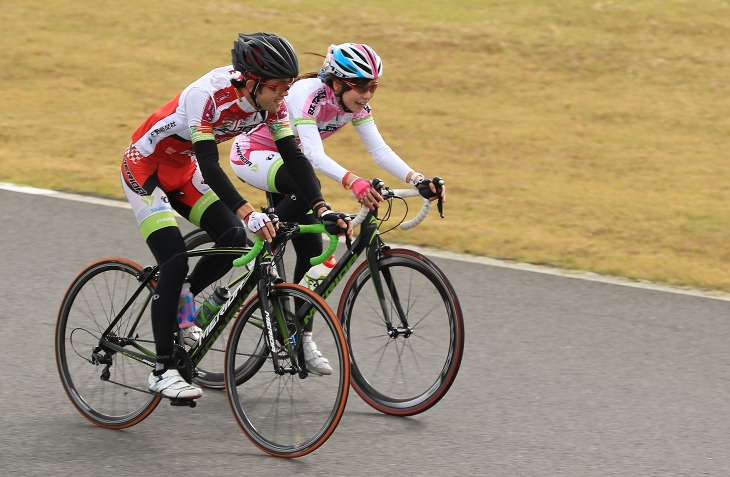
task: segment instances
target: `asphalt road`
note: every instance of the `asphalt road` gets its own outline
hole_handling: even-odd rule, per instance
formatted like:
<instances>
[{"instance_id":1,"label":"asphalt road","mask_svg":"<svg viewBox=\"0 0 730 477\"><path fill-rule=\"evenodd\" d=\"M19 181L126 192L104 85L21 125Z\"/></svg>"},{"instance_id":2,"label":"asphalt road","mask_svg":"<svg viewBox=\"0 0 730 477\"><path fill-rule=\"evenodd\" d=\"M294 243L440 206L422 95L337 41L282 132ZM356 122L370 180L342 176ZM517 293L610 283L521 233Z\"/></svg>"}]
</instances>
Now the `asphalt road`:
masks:
<instances>
[{"instance_id":1,"label":"asphalt road","mask_svg":"<svg viewBox=\"0 0 730 477\"><path fill-rule=\"evenodd\" d=\"M131 210L0 190L0 258L0 370L0 476L272 475L455 476L730 476L730 407L728 403L729 301L453 260L435 259L452 280L464 310L467 339L461 372L447 396L431 411L408 419L380 415L351 393L347 411L335 433L320 450L300 459L286 460L266 456L248 442L234 421L223 393L208 392L193 409L161 405L142 424L120 432L93 427L75 411L63 391L55 367L53 339L58 304L73 277L89 262L107 256L124 256L143 264L152 260L138 233Z\"/></svg>"}]
</instances>

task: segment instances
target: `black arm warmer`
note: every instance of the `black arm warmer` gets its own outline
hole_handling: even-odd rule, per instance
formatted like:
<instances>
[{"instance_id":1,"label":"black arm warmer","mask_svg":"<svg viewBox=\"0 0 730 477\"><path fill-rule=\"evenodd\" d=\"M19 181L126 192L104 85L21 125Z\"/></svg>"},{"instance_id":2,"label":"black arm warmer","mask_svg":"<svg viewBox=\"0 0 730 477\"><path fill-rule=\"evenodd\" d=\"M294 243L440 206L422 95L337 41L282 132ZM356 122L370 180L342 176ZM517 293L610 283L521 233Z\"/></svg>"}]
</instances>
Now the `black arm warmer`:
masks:
<instances>
[{"instance_id":1,"label":"black arm warmer","mask_svg":"<svg viewBox=\"0 0 730 477\"><path fill-rule=\"evenodd\" d=\"M298 187L311 208L315 203L323 201L321 190L314 169L306 156L302 153L297 144L294 136L287 136L276 141L275 142L283 160L283 163L291 177L296 179Z\"/></svg>"},{"instance_id":2,"label":"black arm warmer","mask_svg":"<svg viewBox=\"0 0 730 477\"><path fill-rule=\"evenodd\" d=\"M219 154L216 142L212 140L204 140L194 143L195 154L202 174L205 181L224 203L227 206L234 212L247 202L239 193L233 185L220 166L219 161Z\"/></svg>"}]
</instances>

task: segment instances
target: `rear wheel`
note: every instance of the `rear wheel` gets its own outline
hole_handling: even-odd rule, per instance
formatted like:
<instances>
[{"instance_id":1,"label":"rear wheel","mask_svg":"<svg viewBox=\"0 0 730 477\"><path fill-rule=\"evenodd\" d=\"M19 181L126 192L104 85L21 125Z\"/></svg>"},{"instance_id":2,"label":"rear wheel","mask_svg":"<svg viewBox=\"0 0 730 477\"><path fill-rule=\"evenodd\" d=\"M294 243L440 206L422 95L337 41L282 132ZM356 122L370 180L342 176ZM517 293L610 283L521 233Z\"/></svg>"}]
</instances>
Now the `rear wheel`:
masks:
<instances>
[{"instance_id":1,"label":"rear wheel","mask_svg":"<svg viewBox=\"0 0 730 477\"><path fill-rule=\"evenodd\" d=\"M105 346L101 339L103 333L140 285L141 267L135 263L121 258L110 258L93 263L77 276L64 296L58 316L55 335L55 352L58 371L65 391L78 411L91 422L102 427L120 429L135 425L147 417L159 404L161 397L147 392L147 380L152 366L126 356ZM123 338L132 338L137 344L146 348L150 363L154 363L155 353L148 305L155 285L153 280L128 306L109 338L117 343L130 343Z\"/></svg>"}]
</instances>

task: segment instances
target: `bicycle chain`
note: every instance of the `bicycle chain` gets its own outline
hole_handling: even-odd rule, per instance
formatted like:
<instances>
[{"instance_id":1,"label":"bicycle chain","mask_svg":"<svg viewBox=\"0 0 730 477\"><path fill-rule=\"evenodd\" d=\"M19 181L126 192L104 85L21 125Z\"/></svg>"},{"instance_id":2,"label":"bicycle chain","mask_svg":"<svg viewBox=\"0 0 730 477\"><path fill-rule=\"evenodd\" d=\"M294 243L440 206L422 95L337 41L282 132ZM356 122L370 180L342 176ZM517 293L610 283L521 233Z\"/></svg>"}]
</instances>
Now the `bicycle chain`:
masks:
<instances>
[{"instance_id":1,"label":"bicycle chain","mask_svg":"<svg viewBox=\"0 0 730 477\"><path fill-rule=\"evenodd\" d=\"M115 381L110 379L104 381L107 382L118 385L125 388L137 391L148 394L154 395L158 395L162 396L162 394L153 392L145 389L138 388L121 383Z\"/></svg>"},{"instance_id":2,"label":"bicycle chain","mask_svg":"<svg viewBox=\"0 0 730 477\"><path fill-rule=\"evenodd\" d=\"M147 394L153 395L157 395L165 397L161 394L150 391L147 389L139 388L121 383L115 381L111 379L107 379L105 382L111 383L125 388ZM136 342L154 344L154 340L135 339ZM225 352L225 349L210 348L209 351L214 351ZM254 356L253 354L241 353L236 353L237 355L246 356Z\"/></svg>"},{"instance_id":3,"label":"bicycle chain","mask_svg":"<svg viewBox=\"0 0 730 477\"><path fill-rule=\"evenodd\" d=\"M155 344L154 340L135 339L136 342ZM223 353L225 353L225 349L221 349L212 347L208 349L210 350L208 351L215 351ZM260 355L255 355L246 353L242 353L238 352L240 353L236 353L236 355L241 356L250 356L248 357L257 356L257 357Z\"/></svg>"}]
</instances>

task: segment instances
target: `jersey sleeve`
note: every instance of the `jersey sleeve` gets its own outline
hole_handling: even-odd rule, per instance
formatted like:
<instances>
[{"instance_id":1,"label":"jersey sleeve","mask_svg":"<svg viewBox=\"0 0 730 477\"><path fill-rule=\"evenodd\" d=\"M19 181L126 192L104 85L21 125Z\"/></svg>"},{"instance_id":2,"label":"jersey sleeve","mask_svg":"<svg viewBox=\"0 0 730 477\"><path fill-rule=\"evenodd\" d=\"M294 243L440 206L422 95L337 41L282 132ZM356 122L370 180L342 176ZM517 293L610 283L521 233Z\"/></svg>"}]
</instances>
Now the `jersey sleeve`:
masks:
<instances>
[{"instance_id":1,"label":"jersey sleeve","mask_svg":"<svg viewBox=\"0 0 730 477\"><path fill-rule=\"evenodd\" d=\"M282 101L282 106L275 115L268 115L266 122L268 128L274 141L290 136L294 136L291 126L289 114L285 103Z\"/></svg>"},{"instance_id":2,"label":"jersey sleeve","mask_svg":"<svg viewBox=\"0 0 730 477\"><path fill-rule=\"evenodd\" d=\"M215 141L215 137L212 125L214 120L215 108L215 104L213 99L207 92L197 88L190 88L184 98L183 105L188 122L188 126L193 144L202 140L211 140Z\"/></svg>"},{"instance_id":3,"label":"jersey sleeve","mask_svg":"<svg viewBox=\"0 0 730 477\"><path fill-rule=\"evenodd\" d=\"M283 161L284 166L292 178L297 178L297 182L300 190L310 207L323 200L320 186L312 165L303 154L296 141L289 122L289 115L285 103L282 101L282 107L277 114L275 118L268 122L268 126Z\"/></svg>"},{"instance_id":4,"label":"jersey sleeve","mask_svg":"<svg viewBox=\"0 0 730 477\"><path fill-rule=\"evenodd\" d=\"M234 212L246 202L231 182L221 167L219 161L219 154L212 126L215 112L214 99L204 91L193 88L189 90L184 100L184 105L188 119L188 125L193 146L201 173L205 181L226 205Z\"/></svg>"},{"instance_id":5,"label":"jersey sleeve","mask_svg":"<svg viewBox=\"0 0 730 477\"><path fill-rule=\"evenodd\" d=\"M321 107L319 101L325 93L324 89L306 94L294 95L289 102L289 110L296 128L302 150L314 167L330 179L341 183L348 171L326 154L322 138L318 128L317 115Z\"/></svg>"},{"instance_id":6,"label":"jersey sleeve","mask_svg":"<svg viewBox=\"0 0 730 477\"><path fill-rule=\"evenodd\" d=\"M315 120L299 119L295 119L301 145L304 154L310 161L315 168L331 179L341 183L348 171L325 153L324 145Z\"/></svg>"},{"instance_id":7,"label":"jersey sleeve","mask_svg":"<svg viewBox=\"0 0 730 477\"><path fill-rule=\"evenodd\" d=\"M406 180L407 174L413 169L402 159L387 145L379 131L372 116L369 115L361 119L354 119L353 124L360 138L375 162L377 164L394 176L404 181Z\"/></svg>"}]
</instances>

